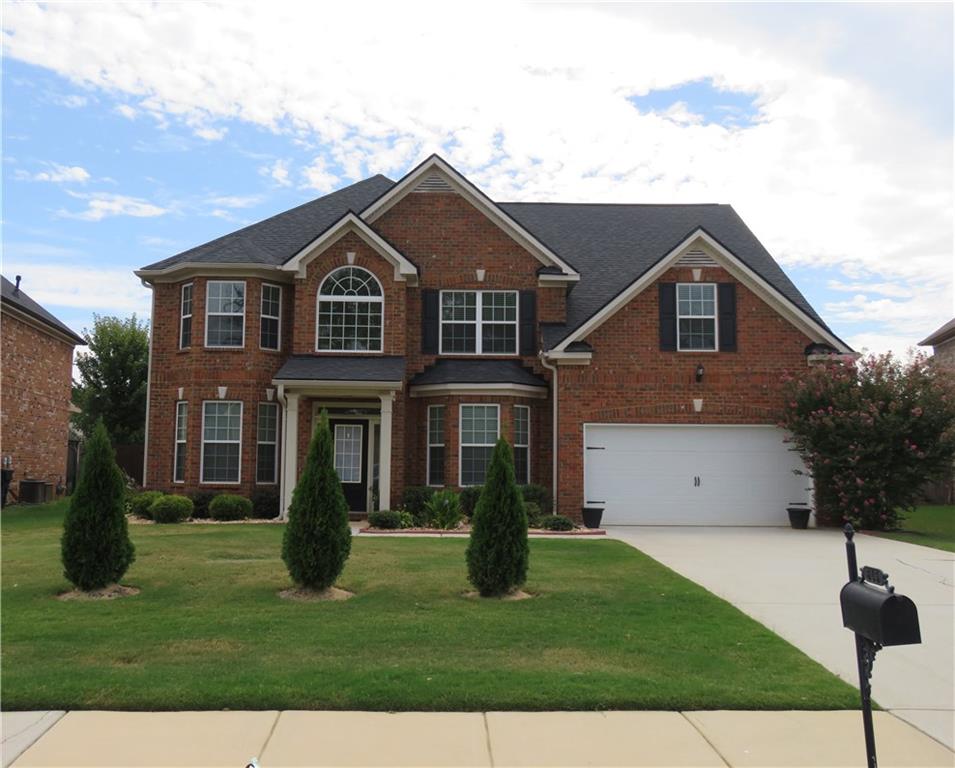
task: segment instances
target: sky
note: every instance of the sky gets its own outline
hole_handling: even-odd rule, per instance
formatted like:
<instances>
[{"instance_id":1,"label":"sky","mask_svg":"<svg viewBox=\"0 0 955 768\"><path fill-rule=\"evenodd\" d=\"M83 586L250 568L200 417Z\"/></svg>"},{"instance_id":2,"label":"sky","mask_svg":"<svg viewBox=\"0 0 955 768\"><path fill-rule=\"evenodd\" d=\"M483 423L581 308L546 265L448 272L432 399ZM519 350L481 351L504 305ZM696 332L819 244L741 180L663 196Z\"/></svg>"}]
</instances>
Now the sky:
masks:
<instances>
[{"instance_id":1,"label":"sky","mask_svg":"<svg viewBox=\"0 0 955 768\"><path fill-rule=\"evenodd\" d=\"M2 24L2 272L23 275L23 289L77 331L91 327L93 314L149 317L149 295L133 270L379 172L396 179L436 151L496 200L658 203L730 202L837 334L858 350L904 352L955 315L953 229L953 4L881 4L373 3L270 3L4 2Z\"/></svg>"}]
</instances>

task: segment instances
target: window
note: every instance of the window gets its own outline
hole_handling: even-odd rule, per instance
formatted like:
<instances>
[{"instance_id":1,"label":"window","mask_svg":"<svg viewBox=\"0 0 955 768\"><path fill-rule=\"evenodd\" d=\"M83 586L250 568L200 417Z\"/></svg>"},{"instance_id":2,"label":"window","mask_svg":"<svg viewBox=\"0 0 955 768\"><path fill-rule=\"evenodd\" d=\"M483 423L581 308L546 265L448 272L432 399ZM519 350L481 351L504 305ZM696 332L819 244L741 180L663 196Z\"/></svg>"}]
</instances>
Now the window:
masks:
<instances>
[{"instance_id":1,"label":"window","mask_svg":"<svg viewBox=\"0 0 955 768\"><path fill-rule=\"evenodd\" d=\"M262 284L261 308L260 345L262 349L276 350L280 349L280 323L281 301L281 287L276 285Z\"/></svg>"},{"instance_id":2,"label":"window","mask_svg":"<svg viewBox=\"0 0 955 768\"><path fill-rule=\"evenodd\" d=\"M712 351L717 349L716 313L716 284L677 284L677 332L678 350Z\"/></svg>"},{"instance_id":3,"label":"window","mask_svg":"<svg viewBox=\"0 0 955 768\"><path fill-rule=\"evenodd\" d=\"M208 281L207 286L206 311L206 347L244 347L245 287L245 281Z\"/></svg>"},{"instance_id":4,"label":"window","mask_svg":"<svg viewBox=\"0 0 955 768\"><path fill-rule=\"evenodd\" d=\"M342 267L329 274L320 287L318 299L318 315L316 347L318 351L382 352L383 293L380 283L369 271L355 267Z\"/></svg>"},{"instance_id":5,"label":"window","mask_svg":"<svg viewBox=\"0 0 955 768\"><path fill-rule=\"evenodd\" d=\"M460 405L460 486L479 485L484 483L487 471L498 436L499 413L497 405Z\"/></svg>"},{"instance_id":6,"label":"window","mask_svg":"<svg viewBox=\"0 0 955 768\"><path fill-rule=\"evenodd\" d=\"M271 484L276 483L277 465L278 403L260 403L258 407L257 420L257 440L256 483Z\"/></svg>"},{"instance_id":7,"label":"window","mask_svg":"<svg viewBox=\"0 0 955 768\"><path fill-rule=\"evenodd\" d=\"M239 483L240 476L242 403L237 401L212 401L203 403L202 458L201 483Z\"/></svg>"},{"instance_id":8,"label":"window","mask_svg":"<svg viewBox=\"0 0 955 768\"><path fill-rule=\"evenodd\" d=\"M193 284L182 285L181 294L181 310L180 333L179 347L183 349L191 346L192 315L193 313Z\"/></svg>"},{"instance_id":9,"label":"window","mask_svg":"<svg viewBox=\"0 0 955 768\"><path fill-rule=\"evenodd\" d=\"M441 295L440 350L442 354L517 354L517 291L443 291Z\"/></svg>"},{"instance_id":10,"label":"window","mask_svg":"<svg viewBox=\"0 0 955 768\"><path fill-rule=\"evenodd\" d=\"M187 436L187 424L188 406L187 402L181 401L176 404L175 443L174 454L174 463L173 482L178 483L184 483L184 471Z\"/></svg>"},{"instance_id":11,"label":"window","mask_svg":"<svg viewBox=\"0 0 955 768\"><path fill-rule=\"evenodd\" d=\"M444 406L440 405L429 406L428 413L427 475L427 484L431 486L444 486L445 451L444 436Z\"/></svg>"},{"instance_id":12,"label":"window","mask_svg":"<svg viewBox=\"0 0 955 768\"><path fill-rule=\"evenodd\" d=\"M530 481L529 448L530 444L530 406L515 406L514 411L514 461L516 482L520 485L527 485Z\"/></svg>"},{"instance_id":13,"label":"window","mask_svg":"<svg viewBox=\"0 0 955 768\"><path fill-rule=\"evenodd\" d=\"M339 424L335 426L334 447L334 466L342 483L361 483L363 429L363 425L349 425Z\"/></svg>"}]
</instances>

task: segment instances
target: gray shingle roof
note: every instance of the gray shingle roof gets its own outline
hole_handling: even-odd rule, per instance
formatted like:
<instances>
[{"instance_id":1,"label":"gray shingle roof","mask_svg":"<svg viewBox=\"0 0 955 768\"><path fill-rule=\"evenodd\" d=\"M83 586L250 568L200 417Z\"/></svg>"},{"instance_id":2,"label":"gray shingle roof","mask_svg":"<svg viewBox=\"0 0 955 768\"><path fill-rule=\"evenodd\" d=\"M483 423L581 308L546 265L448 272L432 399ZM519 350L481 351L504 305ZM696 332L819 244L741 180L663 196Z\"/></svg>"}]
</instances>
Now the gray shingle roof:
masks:
<instances>
[{"instance_id":1,"label":"gray shingle roof","mask_svg":"<svg viewBox=\"0 0 955 768\"><path fill-rule=\"evenodd\" d=\"M444 384L514 384L547 388L547 383L516 360L488 359L442 359L414 377L410 382L410 386Z\"/></svg>"},{"instance_id":2,"label":"gray shingle roof","mask_svg":"<svg viewBox=\"0 0 955 768\"><path fill-rule=\"evenodd\" d=\"M946 323L921 342L919 342L919 346L933 346L941 343L950 338L955 337L955 318Z\"/></svg>"},{"instance_id":3,"label":"gray shingle roof","mask_svg":"<svg viewBox=\"0 0 955 768\"><path fill-rule=\"evenodd\" d=\"M77 344L85 345L86 341L80 336L59 320L26 294L22 288L17 291L15 284L0 275L0 296L3 304L8 304L31 316L35 319L68 336Z\"/></svg>"},{"instance_id":4,"label":"gray shingle roof","mask_svg":"<svg viewBox=\"0 0 955 768\"><path fill-rule=\"evenodd\" d=\"M382 381L397 382L403 380L405 373L405 358L401 356L384 356L380 355L358 356L328 356L294 355L289 357L275 376L274 380L351 381Z\"/></svg>"}]
</instances>

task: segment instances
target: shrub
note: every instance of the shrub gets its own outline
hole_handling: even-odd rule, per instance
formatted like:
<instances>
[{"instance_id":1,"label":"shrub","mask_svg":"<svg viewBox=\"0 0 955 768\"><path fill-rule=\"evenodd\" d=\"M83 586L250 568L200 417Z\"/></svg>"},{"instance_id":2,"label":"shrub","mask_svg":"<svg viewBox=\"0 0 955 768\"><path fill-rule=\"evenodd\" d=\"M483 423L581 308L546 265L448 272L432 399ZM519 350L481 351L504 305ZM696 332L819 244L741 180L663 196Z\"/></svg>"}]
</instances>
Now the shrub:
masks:
<instances>
[{"instance_id":1,"label":"shrub","mask_svg":"<svg viewBox=\"0 0 955 768\"><path fill-rule=\"evenodd\" d=\"M280 513L280 500L278 491L274 489L261 489L253 492L251 496L252 510L251 517L258 519L272 519L278 517Z\"/></svg>"},{"instance_id":2,"label":"shrub","mask_svg":"<svg viewBox=\"0 0 955 768\"><path fill-rule=\"evenodd\" d=\"M528 520L528 526L531 528L537 528L541 527L542 510L536 502L530 501L525 501L525 510Z\"/></svg>"},{"instance_id":3,"label":"shrub","mask_svg":"<svg viewBox=\"0 0 955 768\"><path fill-rule=\"evenodd\" d=\"M434 494L436 489L432 487L424 486L408 486L404 491L402 498L402 504L404 509L411 514L414 519L416 525L425 526L429 524L427 505L428 502Z\"/></svg>"},{"instance_id":4,"label":"shrub","mask_svg":"<svg viewBox=\"0 0 955 768\"><path fill-rule=\"evenodd\" d=\"M472 531L466 555L469 579L482 596L499 596L512 591L523 584L526 579L529 555L526 514L523 500L515 482L512 450L504 438L498 439L488 470L485 485L472 515Z\"/></svg>"},{"instance_id":5,"label":"shrub","mask_svg":"<svg viewBox=\"0 0 955 768\"><path fill-rule=\"evenodd\" d=\"M525 504L529 502L537 505L541 513L546 514L550 514L552 510L552 502L549 490L544 486L536 484L521 486L521 491Z\"/></svg>"},{"instance_id":6,"label":"shrub","mask_svg":"<svg viewBox=\"0 0 955 768\"><path fill-rule=\"evenodd\" d=\"M433 495L427 505L431 525L436 528L447 530L456 528L462 519L461 509L458 494L451 490L443 490Z\"/></svg>"},{"instance_id":7,"label":"shrub","mask_svg":"<svg viewBox=\"0 0 955 768\"><path fill-rule=\"evenodd\" d=\"M574 530L576 526L571 519L563 515L544 515L541 520L541 528L552 531L569 531Z\"/></svg>"},{"instance_id":8,"label":"shrub","mask_svg":"<svg viewBox=\"0 0 955 768\"><path fill-rule=\"evenodd\" d=\"M139 519L152 519L151 508L153 503L164 495L161 491L144 491L131 497L128 503L129 512Z\"/></svg>"},{"instance_id":9,"label":"shrub","mask_svg":"<svg viewBox=\"0 0 955 768\"><path fill-rule=\"evenodd\" d=\"M407 511L403 509L398 510L400 524L400 528L405 529L415 527L416 523L413 516Z\"/></svg>"},{"instance_id":10,"label":"shrub","mask_svg":"<svg viewBox=\"0 0 955 768\"><path fill-rule=\"evenodd\" d=\"M179 495L163 495L154 501L150 509L152 519L159 523L179 523L191 516L193 509L193 503L188 497Z\"/></svg>"},{"instance_id":11,"label":"shrub","mask_svg":"<svg viewBox=\"0 0 955 768\"><path fill-rule=\"evenodd\" d=\"M467 486L460 489L459 498L462 514L469 519L473 517L474 511L483 489L483 486Z\"/></svg>"},{"instance_id":12,"label":"shrub","mask_svg":"<svg viewBox=\"0 0 955 768\"><path fill-rule=\"evenodd\" d=\"M193 519L207 519L210 517L209 508L210 504L217 494L210 491L199 491L188 494L193 503L193 511L192 515Z\"/></svg>"},{"instance_id":13,"label":"shrub","mask_svg":"<svg viewBox=\"0 0 955 768\"><path fill-rule=\"evenodd\" d=\"M119 581L135 558L135 549L129 538L127 521L124 512L125 489L122 474L115 461L115 455L105 428L101 419L96 425L87 444L78 482L64 520L64 530L61 542L61 553L65 577L81 590L98 589Z\"/></svg>"},{"instance_id":14,"label":"shrub","mask_svg":"<svg viewBox=\"0 0 955 768\"><path fill-rule=\"evenodd\" d=\"M397 511L383 510L369 513L368 520L371 527L390 530L402 528L401 513Z\"/></svg>"},{"instance_id":15,"label":"shrub","mask_svg":"<svg viewBox=\"0 0 955 768\"><path fill-rule=\"evenodd\" d=\"M209 512L212 519L222 521L230 521L246 519L252 514L252 501L242 496L224 493L215 496L209 506Z\"/></svg>"},{"instance_id":16,"label":"shrub","mask_svg":"<svg viewBox=\"0 0 955 768\"><path fill-rule=\"evenodd\" d=\"M332 586L342 571L350 553L351 539L347 505L333 461L333 444L327 412L323 410L318 426L313 435L303 472L294 490L283 540L282 556L292 578L300 586L322 591Z\"/></svg>"}]
</instances>

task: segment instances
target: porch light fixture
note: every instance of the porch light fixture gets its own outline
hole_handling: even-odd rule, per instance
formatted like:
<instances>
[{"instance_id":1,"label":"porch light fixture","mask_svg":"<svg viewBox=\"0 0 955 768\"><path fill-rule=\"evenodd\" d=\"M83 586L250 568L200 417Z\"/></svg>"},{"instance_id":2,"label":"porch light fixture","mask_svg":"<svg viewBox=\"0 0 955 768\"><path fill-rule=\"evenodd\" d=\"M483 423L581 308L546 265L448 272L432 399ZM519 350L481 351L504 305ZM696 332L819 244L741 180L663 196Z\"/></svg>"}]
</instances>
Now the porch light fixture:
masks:
<instances>
[{"instance_id":1,"label":"porch light fixture","mask_svg":"<svg viewBox=\"0 0 955 768\"><path fill-rule=\"evenodd\" d=\"M227 386L218 386L217 391L218 399L222 400L226 398L227 394Z\"/></svg>"},{"instance_id":2,"label":"porch light fixture","mask_svg":"<svg viewBox=\"0 0 955 768\"><path fill-rule=\"evenodd\" d=\"M266 392L267 401L271 402L274 398L275 394L275 388L266 388L265 392Z\"/></svg>"},{"instance_id":3,"label":"porch light fixture","mask_svg":"<svg viewBox=\"0 0 955 768\"><path fill-rule=\"evenodd\" d=\"M486 269L480 268L475 270L476 272L476 278L478 282L484 282L485 277L486 273Z\"/></svg>"},{"instance_id":4,"label":"porch light fixture","mask_svg":"<svg viewBox=\"0 0 955 768\"><path fill-rule=\"evenodd\" d=\"M699 364L696 369L695 374L695 379L697 383L702 383L704 377L705 369L703 365Z\"/></svg>"},{"instance_id":5,"label":"porch light fixture","mask_svg":"<svg viewBox=\"0 0 955 768\"><path fill-rule=\"evenodd\" d=\"M693 401L694 412L699 413L703 410L703 398L694 398Z\"/></svg>"}]
</instances>

